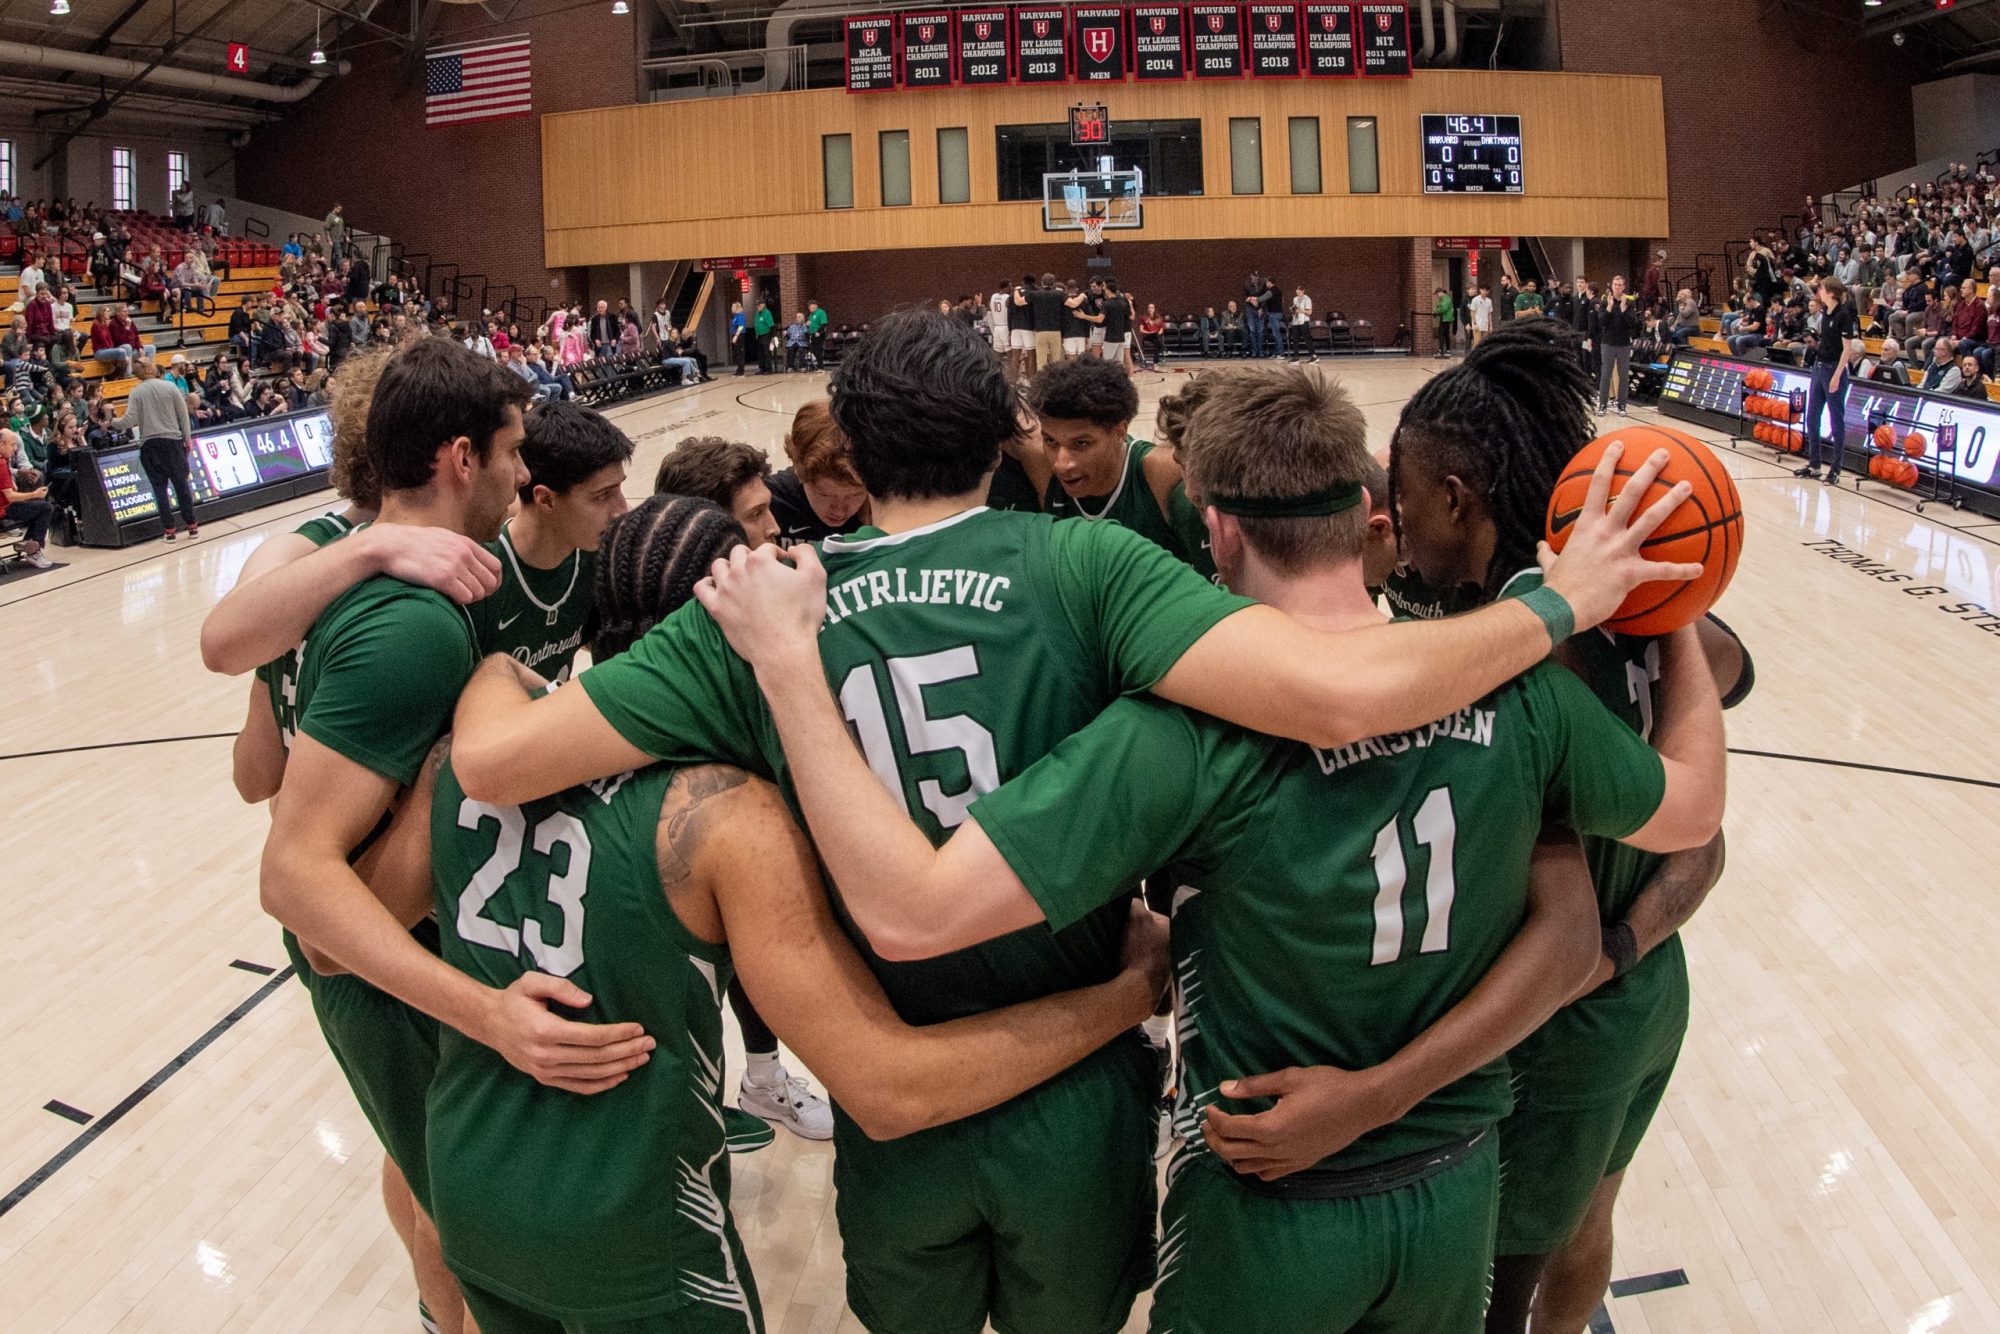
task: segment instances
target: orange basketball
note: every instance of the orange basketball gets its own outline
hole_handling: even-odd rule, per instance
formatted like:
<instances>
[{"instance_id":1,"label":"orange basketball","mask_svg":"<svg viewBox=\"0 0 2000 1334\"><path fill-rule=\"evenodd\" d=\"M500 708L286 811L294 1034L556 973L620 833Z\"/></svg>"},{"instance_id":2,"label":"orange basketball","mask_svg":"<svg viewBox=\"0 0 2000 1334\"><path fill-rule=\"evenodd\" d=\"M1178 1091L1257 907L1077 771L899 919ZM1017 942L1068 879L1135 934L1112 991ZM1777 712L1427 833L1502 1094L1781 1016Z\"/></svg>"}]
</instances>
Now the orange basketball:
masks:
<instances>
[{"instance_id":1,"label":"orange basketball","mask_svg":"<svg viewBox=\"0 0 2000 1334\"><path fill-rule=\"evenodd\" d=\"M1772 387L1774 380L1772 372L1767 369L1753 369L1745 374L1744 381L1745 385L1754 390L1766 390Z\"/></svg>"},{"instance_id":2,"label":"orange basketball","mask_svg":"<svg viewBox=\"0 0 2000 1334\"><path fill-rule=\"evenodd\" d=\"M1920 458L1924 456L1927 447L1925 439L1921 434L1913 432L1906 435L1903 440L1902 447L1905 453L1913 458Z\"/></svg>"},{"instance_id":3,"label":"orange basketball","mask_svg":"<svg viewBox=\"0 0 2000 1334\"><path fill-rule=\"evenodd\" d=\"M1606 446L1616 441L1624 445L1611 494L1618 495L1626 481L1654 450L1666 449L1671 457L1645 497L1649 503L1663 496L1672 485L1686 480L1693 492L1644 543L1647 556L1664 562L1701 562L1704 571L1692 582L1649 582L1634 589L1605 627L1621 633L1644 636L1664 635L1689 624L1707 612L1729 586L1742 551L1744 528L1740 499L1733 481L1709 448L1685 433L1659 426L1635 426L1591 440L1564 468L1551 497L1545 529L1551 547L1560 552L1586 498L1592 474Z\"/></svg>"},{"instance_id":4,"label":"orange basketball","mask_svg":"<svg viewBox=\"0 0 2000 1334\"><path fill-rule=\"evenodd\" d=\"M1873 433L1873 443L1877 449L1886 450L1893 449L1895 442L1895 434L1891 426L1884 424L1876 427Z\"/></svg>"},{"instance_id":5,"label":"orange basketball","mask_svg":"<svg viewBox=\"0 0 2000 1334\"><path fill-rule=\"evenodd\" d=\"M1885 457L1880 455L1869 456L1867 467L1867 473L1870 478L1879 479L1883 476L1884 467L1887 461Z\"/></svg>"}]
</instances>

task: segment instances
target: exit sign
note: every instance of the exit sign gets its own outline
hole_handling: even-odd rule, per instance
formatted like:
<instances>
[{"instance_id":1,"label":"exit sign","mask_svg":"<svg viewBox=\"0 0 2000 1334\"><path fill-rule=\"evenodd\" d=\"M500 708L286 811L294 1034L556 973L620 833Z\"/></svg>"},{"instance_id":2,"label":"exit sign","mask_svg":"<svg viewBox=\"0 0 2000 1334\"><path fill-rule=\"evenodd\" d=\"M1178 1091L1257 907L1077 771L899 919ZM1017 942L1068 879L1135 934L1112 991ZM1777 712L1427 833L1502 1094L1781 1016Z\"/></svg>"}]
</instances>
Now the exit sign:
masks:
<instances>
[{"instance_id":1,"label":"exit sign","mask_svg":"<svg viewBox=\"0 0 2000 1334\"><path fill-rule=\"evenodd\" d=\"M227 67L231 73L247 73L248 65L248 48L246 44L238 43L229 43L227 47Z\"/></svg>"}]
</instances>

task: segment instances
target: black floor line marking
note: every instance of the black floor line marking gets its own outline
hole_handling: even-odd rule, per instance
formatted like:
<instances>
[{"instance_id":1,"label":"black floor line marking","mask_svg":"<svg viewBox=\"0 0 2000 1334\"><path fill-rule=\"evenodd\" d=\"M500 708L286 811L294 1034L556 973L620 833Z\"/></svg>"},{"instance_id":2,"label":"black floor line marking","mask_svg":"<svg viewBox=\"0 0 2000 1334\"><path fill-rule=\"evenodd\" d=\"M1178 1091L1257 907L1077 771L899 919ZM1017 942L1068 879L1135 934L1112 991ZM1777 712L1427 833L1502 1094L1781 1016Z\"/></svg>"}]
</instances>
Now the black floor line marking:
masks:
<instances>
[{"instance_id":1,"label":"black floor line marking","mask_svg":"<svg viewBox=\"0 0 2000 1334\"><path fill-rule=\"evenodd\" d=\"M91 1114L57 1100L50 1100L43 1109L80 1125L88 1125L92 1119Z\"/></svg>"},{"instance_id":2,"label":"black floor line marking","mask_svg":"<svg viewBox=\"0 0 2000 1334\"><path fill-rule=\"evenodd\" d=\"M1600 1303L1593 1312L1588 1325L1589 1334L1615 1334L1615 1328L1610 1315L1605 1305Z\"/></svg>"},{"instance_id":3,"label":"black floor line marking","mask_svg":"<svg viewBox=\"0 0 2000 1334\"><path fill-rule=\"evenodd\" d=\"M267 977L275 973L277 969L271 966L264 965L241 959L231 960L230 967Z\"/></svg>"},{"instance_id":4,"label":"black floor line marking","mask_svg":"<svg viewBox=\"0 0 2000 1334\"><path fill-rule=\"evenodd\" d=\"M0 761L52 756L100 750L126 748L193 741L233 738L238 734L232 731L214 733L139 739L112 742L96 743L34 751L0 754Z\"/></svg>"},{"instance_id":5,"label":"black floor line marking","mask_svg":"<svg viewBox=\"0 0 2000 1334\"><path fill-rule=\"evenodd\" d=\"M239 1021L292 978L295 969L286 966L108 1112L77 1136L0 1200L0 1218L6 1215L166 1082Z\"/></svg>"},{"instance_id":6,"label":"black floor line marking","mask_svg":"<svg viewBox=\"0 0 2000 1334\"><path fill-rule=\"evenodd\" d=\"M2000 790L2000 780L1986 779L1822 757L1731 747L1730 754L1853 769L1896 775L1931 779L1951 783Z\"/></svg>"},{"instance_id":7,"label":"black floor line marking","mask_svg":"<svg viewBox=\"0 0 2000 1334\"><path fill-rule=\"evenodd\" d=\"M1651 1274L1611 1281L1610 1293L1613 1298L1624 1298L1687 1285L1690 1281L1685 1271L1680 1268Z\"/></svg>"}]
</instances>

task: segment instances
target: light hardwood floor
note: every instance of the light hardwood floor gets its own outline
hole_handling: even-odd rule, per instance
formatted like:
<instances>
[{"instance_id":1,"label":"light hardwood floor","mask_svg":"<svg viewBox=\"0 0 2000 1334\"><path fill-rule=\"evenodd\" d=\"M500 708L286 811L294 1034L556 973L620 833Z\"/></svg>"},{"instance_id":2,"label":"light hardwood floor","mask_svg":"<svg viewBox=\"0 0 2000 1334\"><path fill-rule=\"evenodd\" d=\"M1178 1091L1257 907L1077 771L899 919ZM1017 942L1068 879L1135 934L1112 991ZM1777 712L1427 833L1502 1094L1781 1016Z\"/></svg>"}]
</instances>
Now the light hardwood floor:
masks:
<instances>
[{"instance_id":1,"label":"light hardwood floor","mask_svg":"<svg viewBox=\"0 0 2000 1334\"><path fill-rule=\"evenodd\" d=\"M2000 836L2000 640L1967 604L1991 608L2000 525L1971 514L1913 514L1909 498L1798 482L1760 446L1727 457L1748 511L1748 554L1720 610L1756 653L1759 687L1730 720L1733 746L1791 757L1734 759L1727 875L1688 933L1695 1013L1677 1078L1629 1177L1619 1216L1618 1277L1685 1270L1686 1285L1608 1303L1619 1332L2000 1331L2000 915L1989 865ZM228 740L243 715L244 683L206 675L195 648L199 621L259 540L329 506L330 495L207 525L199 543L111 552L57 551L70 568L0 586L0 632L9 674L0 768L8 929L0 939L0 1192L14 1190L89 1131L44 1107L53 1099L109 1124L0 1217L0 1331L414 1331L414 1288L374 1191L379 1151L321 1042L301 988L280 983L169 1075L162 1071L270 984L233 964L282 965L276 928L258 912L253 878L266 816L237 802L227 778ZM782 1136L773 1148L736 1160L736 1204L773 1332L856 1331L845 1309L827 1149ZM637 499L668 444L689 433L739 435L776 451L791 410L825 382L801 377L730 380L613 411L639 444L630 490ZM1439 362L1322 362L1365 402L1375 444L1384 445L1401 404ZM1892 583L1829 558L1826 542L1912 579ZM1143 375L1144 421L1178 377Z\"/></svg>"}]
</instances>

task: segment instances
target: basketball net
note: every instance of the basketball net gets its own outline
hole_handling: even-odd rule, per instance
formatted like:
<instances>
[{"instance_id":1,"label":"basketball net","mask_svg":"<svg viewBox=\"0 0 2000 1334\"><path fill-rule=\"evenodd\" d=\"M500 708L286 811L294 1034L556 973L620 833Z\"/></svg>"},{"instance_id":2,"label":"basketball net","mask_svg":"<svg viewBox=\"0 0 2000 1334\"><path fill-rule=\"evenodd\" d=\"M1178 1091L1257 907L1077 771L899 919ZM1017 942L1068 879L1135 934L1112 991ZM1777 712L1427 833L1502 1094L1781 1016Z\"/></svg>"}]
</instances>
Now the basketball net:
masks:
<instances>
[{"instance_id":1,"label":"basketball net","mask_svg":"<svg viewBox=\"0 0 2000 1334\"><path fill-rule=\"evenodd\" d=\"M1105 226L1105 220L1103 216L1092 215L1082 218L1081 223L1084 243L1088 246L1095 247L1102 245Z\"/></svg>"}]
</instances>

